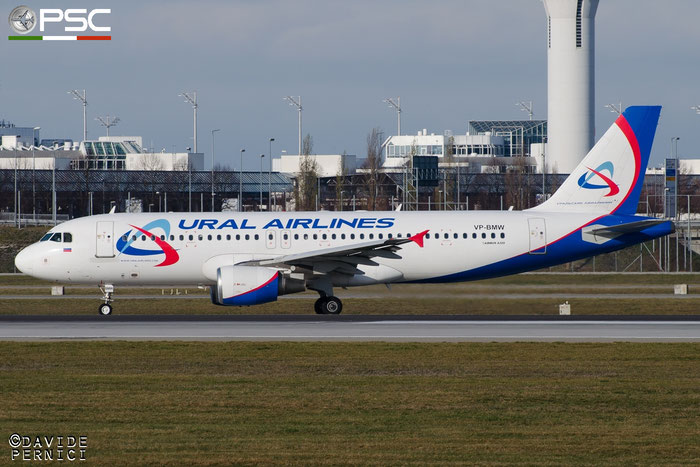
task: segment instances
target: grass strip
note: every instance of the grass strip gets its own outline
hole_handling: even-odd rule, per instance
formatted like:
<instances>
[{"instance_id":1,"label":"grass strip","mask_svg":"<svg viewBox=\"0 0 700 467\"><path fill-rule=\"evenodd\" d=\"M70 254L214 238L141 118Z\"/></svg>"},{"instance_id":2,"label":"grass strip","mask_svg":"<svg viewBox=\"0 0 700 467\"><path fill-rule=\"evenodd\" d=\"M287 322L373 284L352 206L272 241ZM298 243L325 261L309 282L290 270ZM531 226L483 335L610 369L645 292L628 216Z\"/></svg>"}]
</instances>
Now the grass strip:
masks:
<instances>
[{"instance_id":1,"label":"grass strip","mask_svg":"<svg viewBox=\"0 0 700 467\"><path fill-rule=\"evenodd\" d=\"M49 434L74 433L88 435L87 460L101 464L347 464L476 463L489 465L509 463L540 464L625 464L672 465L700 463L700 344L658 344L466 343L444 344L356 343L280 343L65 342L59 343L0 343L0 433Z\"/></svg>"}]
</instances>

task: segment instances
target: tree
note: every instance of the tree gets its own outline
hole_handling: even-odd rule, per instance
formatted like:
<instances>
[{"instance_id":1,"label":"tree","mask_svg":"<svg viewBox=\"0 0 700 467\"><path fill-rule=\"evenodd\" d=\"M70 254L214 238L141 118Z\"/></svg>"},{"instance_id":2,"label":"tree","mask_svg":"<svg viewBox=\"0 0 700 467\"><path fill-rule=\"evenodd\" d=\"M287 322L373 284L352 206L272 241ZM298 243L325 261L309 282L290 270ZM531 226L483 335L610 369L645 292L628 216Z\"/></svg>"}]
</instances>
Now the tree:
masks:
<instances>
[{"instance_id":1,"label":"tree","mask_svg":"<svg viewBox=\"0 0 700 467\"><path fill-rule=\"evenodd\" d=\"M301 211L308 211L315 210L316 204L316 197L318 193L317 187L318 181L318 166L316 160L310 156L313 149L313 139L309 133L304 138L302 147L303 153L300 160L294 191L296 210Z\"/></svg>"},{"instance_id":2,"label":"tree","mask_svg":"<svg viewBox=\"0 0 700 467\"><path fill-rule=\"evenodd\" d=\"M447 202L455 202L456 179L455 160L453 153L454 143L455 145L454 136L448 136L444 157L445 167L444 173L445 177L445 191L444 195Z\"/></svg>"},{"instance_id":3,"label":"tree","mask_svg":"<svg viewBox=\"0 0 700 467\"><path fill-rule=\"evenodd\" d=\"M137 166L139 170L152 171L160 171L164 169L164 165L160 153L143 153L139 159Z\"/></svg>"},{"instance_id":4,"label":"tree","mask_svg":"<svg viewBox=\"0 0 700 467\"><path fill-rule=\"evenodd\" d=\"M336 184L335 188L336 192L336 210L343 210L341 203L342 195L346 182L347 171L345 166L345 162L346 152L344 151L340 159L337 173L336 174Z\"/></svg>"},{"instance_id":5,"label":"tree","mask_svg":"<svg viewBox=\"0 0 700 467\"><path fill-rule=\"evenodd\" d=\"M367 157L365 163L365 168L368 169L365 178L365 184L368 195L368 210L377 210L377 201L380 195L379 176L379 171L381 164L381 158L383 133L379 127L374 127L367 136Z\"/></svg>"}]
</instances>

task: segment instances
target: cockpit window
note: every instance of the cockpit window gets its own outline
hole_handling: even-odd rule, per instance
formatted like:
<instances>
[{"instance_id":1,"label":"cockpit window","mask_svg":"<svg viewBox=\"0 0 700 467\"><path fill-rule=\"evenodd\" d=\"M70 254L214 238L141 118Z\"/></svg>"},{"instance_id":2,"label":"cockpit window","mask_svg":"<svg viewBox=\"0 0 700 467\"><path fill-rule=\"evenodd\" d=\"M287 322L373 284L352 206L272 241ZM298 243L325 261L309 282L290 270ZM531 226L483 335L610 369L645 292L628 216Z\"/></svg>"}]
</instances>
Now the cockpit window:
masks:
<instances>
[{"instance_id":1,"label":"cockpit window","mask_svg":"<svg viewBox=\"0 0 700 467\"><path fill-rule=\"evenodd\" d=\"M57 242L61 242L61 233L55 233L51 236L50 241Z\"/></svg>"},{"instance_id":2,"label":"cockpit window","mask_svg":"<svg viewBox=\"0 0 700 467\"><path fill-rule=\"evenodd\" d=\"M50 232L46 234L39 240L42 242L49 240L49 239L53 234Z\"/></svg>"},{"instance_id":3,"label":"cockpit window","mask_svg":"<svg viewBox=\"0 0 700 467\"><path fill-rule=\"evenodd\" d=\"M70 233L64 233L63 236L63 242L66 243L71 243L72 241L72 234Z\"/></svg>"}]
</instances>

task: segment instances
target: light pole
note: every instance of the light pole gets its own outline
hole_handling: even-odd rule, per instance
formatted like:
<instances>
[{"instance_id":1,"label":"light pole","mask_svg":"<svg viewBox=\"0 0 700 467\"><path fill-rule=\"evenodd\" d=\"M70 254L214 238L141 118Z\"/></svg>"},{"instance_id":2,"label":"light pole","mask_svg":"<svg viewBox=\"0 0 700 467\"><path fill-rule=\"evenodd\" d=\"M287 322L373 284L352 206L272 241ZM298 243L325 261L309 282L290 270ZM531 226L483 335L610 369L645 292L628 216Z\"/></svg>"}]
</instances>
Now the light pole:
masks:
<instances>
[{"instance_id":1,"label":"light pole","mask_svg":"<svg viewBox=\"0 0 700 467\"><path fill-rule=\"evenodd\" d=\"M621 100L618 105L612 104L606 104L605 107L609 109L610 109L610 111L617 114L617 115L621 115L623 110L622 104Z\"/></svg>"},{"instance_id":2,"label":"light pole","mask_svg":"<svg viewBox=\"0 0 700 467\"><path fill-rule=\"evenodd\" d=\"M38 127L33 127L32 154L32 199L33 219L36 224L36 215L35 194L35 149L37 141L36 135L36 131L41 129Z\"/></svg>"},{"instance_id":3,"label":"light pole","mask_svg":"<svg viewBox=\"0 0 700 467\"><path fill-rule=\"evenodd\" d=\"M303 108L301 102L301 96L297 96L297 100L291 96L287 96L283 98L283 99L288 101L290 106L295 106L298 111L298 155L301 156L302 152L302 112Z\"/></svg>"},{"instance_id":4,"label":"light pole","mask_svg":"<svg viewBox=\"0 0 700 467\"><path fill-rule=\"evenodd\" d=\"M242 212L242 183L243 161L243 154L245 151L245 149L241 149L240 152L240 160L239 181L239 187L238 208L239 212Z\"/></svg>"},{"instance_id":5,"label":"light pole","mask_svg":"<svg viewBox=\"0 0 700 467\"><path fill-rule=\"evenodd\" d=\"M54 148L53 155L52 178L52 220L54 227L57 222L56 212L57 206L56 180L55 176L56 172L56 159L55 150Z\"/></svg>"},{"instance_id":6,"label":"light pole","mask_svg":"<svg viewBox=\"0 0 700 467\"><path fill-rule=\"evenodd\" d=\"M110 135L109 131L110 127L114 126L121 121L119 117L115 117L111 119L109 115L107 115L106 118L99 117L99 116L95 118L95 120L99 121L101 125L105 127L106 129L106 136L109 137Z\"/></svg>"},{"instance_id":7,"label":"light pole","mask_svg":"<svg viewBox=\"0 0 700 467\"><path fill-rule=\"evenodd\" d=\"M526 102L524 101L520 101L515 104L515 105L520 107L522 111L524 111L528 113L529 119L531 121L533 117L533 101Z\"/></svg>"},{"instance_id":8,"label":"light pole","mask_svg":"<svg viewBox=\"0 0 700 467\"><path fill-rule=\"evenodd\" d=\"M188 169L188 212L192 212L192 179L191 168L190 155L191 149L192 148L188 147L186 149L188 153L187 156L187 160L186 158Z\"/></svg>"},{"instance_id":9,"label":"light pole","mask_svg":"<svg viewBox=\"0 0 700 467\"><path fill-rule=\"evenodd\" d=\"M677 147L678 141L681 137L671 137L672 145L673 156L675 160L675 169L676 169L674 185L674 197L673 202L675 207L674 211L677 216L677 208L678 206L677 201L678 193L678 181L680 169L679 164Z\"/></svg>"},{"instance_id":10,"label":"light pole","mask_svg":"<svg viewBox=\"0 0 700 467\"><path fill-rule=\"evenodd\" d=\"M79 90L74 90L68 91L68 94L74 95L74 99L81 101L83 105L83 141L87 140L86 112L87 101L86 98L86 91L84 88L82 95L77 91Z\"/></svg>"},{"instance_id":11,"label":"light pole","mask_svg":"<svg viewBox=\"0 0 700 467\"><path fill-rule=\"evenodd\" d=\"M263 164L263 160L265 156L264 154L260 154L260 168L259 179L260 197L259 210L262 211L263 199L263 187L262 178Z\"/></svg>"},{"instance_id":12,"label":"light pole","mask_svg":"<svg viewBox=\"0 0 700 467\"><path fill-rule=\"evenodd\" d=\"M212 152L211 175L211 212L214 212L215 197L214 182L215 147L215 141L214 136L215 132L221 131L219 129L211 129L212 141Z\"/></svg>"},{"instance_id":13,"label":"light pole","mask_svg":"<svg viewBox=\"0 0 700 467\"><path fill-rule=\"evenodd\" d=\"M393 98L387 98L382 101L387 103L390 107L396 109L397 113L397 126L398 136L402 135L401 134L401 113L402 111L400 103L400 97L397 97L395 101Z\"/></svg>"},{"instance_id":14,"label":"light pole","mask_svg":"<svg viewBox=\"0 0 700 467\"><path fill-rule=\"evenodd\" d=\"M197 100L197 93L198 92L194 91L191 93L184 92L178 96L185 98L185 101L191 104L193 108L194 132L193 136L194 144L193 142L194 148L194 153L197 153L197 111L198 107Z\"/></svg>"},{"instance_id":15,"label":"light pole","mask_svg":"<svg viewBox=\"0 0 700 467\"><path fill-rule=\"evenodd\" d=\"M269 138L269 153L270 161L269 159L268 181L268 213L271 209L271 179L272 159L272 152L271 148L272 144L275 140L275 138Z\"/></svg>"}]
</instances>

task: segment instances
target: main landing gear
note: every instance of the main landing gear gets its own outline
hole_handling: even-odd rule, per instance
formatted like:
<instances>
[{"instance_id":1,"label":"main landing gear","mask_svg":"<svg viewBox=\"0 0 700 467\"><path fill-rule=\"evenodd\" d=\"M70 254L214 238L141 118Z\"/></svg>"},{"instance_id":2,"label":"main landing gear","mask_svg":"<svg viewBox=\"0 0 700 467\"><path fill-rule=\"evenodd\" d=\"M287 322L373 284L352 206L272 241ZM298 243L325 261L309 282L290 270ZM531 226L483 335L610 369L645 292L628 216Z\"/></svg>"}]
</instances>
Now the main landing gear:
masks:
<instances>
[{"instance_id":1,"label":"main landing gear","mask_svg":"<svg viewBox=\"0 0 700 467\"><path fill-rule=\"evenodd\" d=\"M112 297L114 290L114 286L111 284L105 284L104 287L100 286L100 290L102 291L103 295L102 301L103 299L104 303L99 306L98 311L100 315L106 316L112 314L112 307L110 303L114 301Z\"/></svg>"},{"instance_id":2,"label":"main landing gear","mask_svg":"<svg viewBox=\"0 0 700 467\"><path fill-rule=\"evenodd\" d=\"M342 311L342 303L340 299L334 296L322 296L314 303L314 309L317 314L340 314Z\"/></svg>"}]
</instances>

